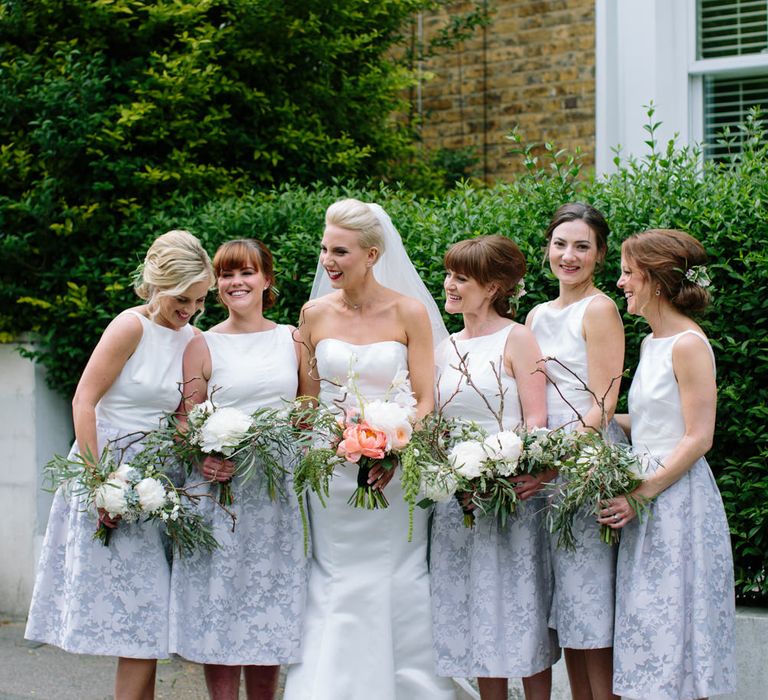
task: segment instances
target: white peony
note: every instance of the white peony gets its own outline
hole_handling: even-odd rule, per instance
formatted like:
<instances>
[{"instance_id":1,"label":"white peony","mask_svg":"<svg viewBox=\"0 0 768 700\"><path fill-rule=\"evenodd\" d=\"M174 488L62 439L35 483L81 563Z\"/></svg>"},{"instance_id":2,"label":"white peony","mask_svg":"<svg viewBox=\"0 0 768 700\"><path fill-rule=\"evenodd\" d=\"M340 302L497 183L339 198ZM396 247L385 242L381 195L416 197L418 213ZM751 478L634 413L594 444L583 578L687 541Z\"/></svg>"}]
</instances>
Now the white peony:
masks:
<instances>
[{"instance_id":1,"label":"white peony","mask_svg":"<svg viewBox=\"0 0 768 700\"><path fill-rule=\"evenodd\" d=\"M233 407L218 408L205 422L200 429L200 446L203 452L208 453L214 452L229 456L246 436L251 426L251 416Z\"/></svg>"},{"instance_id":2,"label":"white peony","mask_svg":"<svg viewBox=\"0 0 768 700\"><path fill-rule=\"evenodd\" d=\"M166 502L166 493L163 484L158 480L152 477L148 477L141 480L134 488L143 511L149 513L155 512L164 506Z\"/></svg>"},{"instance_id":3,"label":"white peony","mask_svg":"<svg viewBox=\"0 0 768 700\"><path fill-rule=\"evenodd\" d=\"M112 517L126 513L128 506L126 497L126 493L129 487L122 479L114 478L110 478L96 489L94 502L96 506L105 510Z\"/></svg>"},{"instance_id":4,"label":"white peony","mask_svg":"<svg viewBox=\"0 0 768 700\"><path fill-rule=\"evenodd\" d=\"M366 404L364 411L364 419L371 427L385 433L387 437L387 450L399 449L407 445L410 440L413 428L411 422L413 411L409 408L391 401L376 400Z\"/></svg>"},{"instance_id":5,"label":"white peony","mask_svg":"<svg viewBox=\"0 0 768 700\"><path fill-rule=\"evenodd\" d=\"M493 459L498 460L502 460L516 464L520 457L523 445L519 436L514 431L502 431L485 439L485 443L489 456Z\"/></svg>"},{"instance_id":6,"label":"white peony","mask_svg":"<svg viewBox=\"0 0 768 700\"><path fill-rule=\"evenodd\" d=\"M479 477L482 472L483 463L487 460L488 456L482 443L475 441L462 441L454 445L449 452L448 457L450 463L457 471L461 475L470 479Z\"/></svg>"}]
</instances>

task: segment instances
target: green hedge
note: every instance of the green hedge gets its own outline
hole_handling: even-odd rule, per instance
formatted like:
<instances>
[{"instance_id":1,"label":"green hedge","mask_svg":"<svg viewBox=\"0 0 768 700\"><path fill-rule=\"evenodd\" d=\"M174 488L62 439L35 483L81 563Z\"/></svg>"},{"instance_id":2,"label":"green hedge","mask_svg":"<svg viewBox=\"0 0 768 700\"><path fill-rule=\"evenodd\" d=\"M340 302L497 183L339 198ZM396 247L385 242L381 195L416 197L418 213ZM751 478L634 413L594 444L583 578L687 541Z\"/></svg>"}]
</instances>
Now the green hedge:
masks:
<instances>
[{"instance_id":1,"label":"green hedge","mask_svg":"<svg viewBox=\"0 0 768 700\"><path fill-rule=\"evenodd\" d=\"M38 300L30 290L24 303L37 305L45 320L37 358L46 365L55 386L64 394L70 393L101 328L117 309L134 302L126 281L146 246L156 234L176 226L191 229L213 251L220 242L233 237L256 236L267 242L276 256L279 300L271 315L278 321L295 322L315 269L325 207L338 198L351 195L380 202L391 214L415 263L435 296L442 298L442 255L448 245L461 238L500 231L518 241L530 265L521 312L556 293L556 285L543 262L543 233L551 213L564 201L579 199L593 203L605 213L613 231L607 263L599 275L600 286L625 306L616 291L620 242L630 233L652 227L672 227L690 231L709 251L715 302L701 321L712 341L718 358L719 409L716 438L710 460L720 483L732 531L739 596L743 602L767 602L766 562L768 558L768 436L765 428L768 415L768 266L765 253L768 242L768 154L755 115L745 127L748 136L743 153L721 164L702 164L699 152L669 144L659 150L650 124L649 155L623 164L615 174L598 181L583 177L578 157L557 151L550 145L538 149L516 146L527 168L518 181L484 190L465 185L429 201L397 188L368 189L350 182L315 188L286 187L242 197L213 200L201 206L188 199L136 215L114 235L117 241L134 241L131 255L112 256L112 241L98 248L62 252L70 267L58 279L59 296ZM627 367L634 368L641 338L648 330L643 321L626 316ZM223 315L213 300L199 325L205 327ZM18 275L19 289L32 290L35 280ZM456 328L458 319L446 318L449 328Z\"/></svg>"}]
</instances>

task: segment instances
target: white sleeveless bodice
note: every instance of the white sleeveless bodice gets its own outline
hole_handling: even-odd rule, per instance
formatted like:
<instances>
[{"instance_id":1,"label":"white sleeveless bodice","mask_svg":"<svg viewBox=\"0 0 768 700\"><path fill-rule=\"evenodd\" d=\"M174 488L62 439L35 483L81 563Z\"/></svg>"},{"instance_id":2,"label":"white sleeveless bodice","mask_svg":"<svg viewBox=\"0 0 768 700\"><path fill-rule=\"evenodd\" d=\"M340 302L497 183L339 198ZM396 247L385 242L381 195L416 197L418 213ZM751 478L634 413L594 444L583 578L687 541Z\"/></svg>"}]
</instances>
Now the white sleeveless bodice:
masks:
<instances>
[{"instance_id":1,"label":"white sleeveless bodice","mask_svg":"<svg viewBox=\"0 0 768 700\"><path fill-rule=\"evenodd\" d=\"M235 407L248 413L264 407L279 408L296 397L298 382L298 363L295 351L291 326L279 325L272 329L256 333L229 334L207 331L204 336L210 352L212 372L208 384L208 396L217 407Z\"/></svg>"},{"instance_id":2,"label":"white sleeveless bodice","mask_svg":"<svg viewBox=\"0 0 768 700\"><path fill-rule=\"evenodd\" d=\"M451 401L443 408L444 415L473 421L490 432L499 432L498 423L478 391L468 385L465 377L457 368L459 364L459 354L466 357L466 363L472 381L496 412L501 404L501 400L497 372L500 377L503 394L503 421L505 429L511 429L522 423L522 415L516 380L506 373L503 360L506 341L514 324L510 324L496 332L484 336L462 340L453 335L441 343L436 350L436 365L438 377L436 402L442 404L458 391Z\"/></svg>"},{"instance_id":3,"label":"white sleeveless bodice","mask_svg":"<svg viewBox=\"0 0 768 700\"><path fill-rule=\"evenodd\" d=\"M182 360L185 347L194 334L193 328L187 325L177 330L158 325L132 309L124 312L135 316L140 319L142 326L142 336L134 352L126 362L121 372L96 406L96 421L120 428L120 434L150 430L158 427L160 419L177 408L181 400Z\"/></svg>"},{"instance_id":4,"label":"white sleeveless bodice","mask_svg":"<svg viewBox=\"0 0 768 700\"><path fill-rule=\"evenodd\" d=\"M672 362L673 347L679 338L688 333L694 334L706 343L712 357L714 373L715 361L710 345L704 336L692 329L672 336L659 338L650 333L642 342L640 358L629 393L629 407L633 448L636 453L646 454L661 460L673 450L685 433L685 429L678 383L675 377ZM652 471L657 463L652 461L648 465Z\"/></svg>"},{"instance_id":5,"label":"white sleeveless bodice","mask_svg":"<svg viewBox=\"0 0 768 700\"><path fill-rule=\"evenodd\" d=\"M554 308L551 301L539 306L534 315L531 328L538 342L543 357L554 357L563 363L585 383L589 384L587 349L583 333L583 317L590 302L603 294L596 294L584 298L561 309ZM554 362L548 362L544 367L548 376L556 384L557 388L551 382L547 382L547 397L548 415L553 416L568 416L573 415L572 405L583 417L593 404L593 397L584 390L580 382L565 369Z\"/></svg>"}]
</instances>

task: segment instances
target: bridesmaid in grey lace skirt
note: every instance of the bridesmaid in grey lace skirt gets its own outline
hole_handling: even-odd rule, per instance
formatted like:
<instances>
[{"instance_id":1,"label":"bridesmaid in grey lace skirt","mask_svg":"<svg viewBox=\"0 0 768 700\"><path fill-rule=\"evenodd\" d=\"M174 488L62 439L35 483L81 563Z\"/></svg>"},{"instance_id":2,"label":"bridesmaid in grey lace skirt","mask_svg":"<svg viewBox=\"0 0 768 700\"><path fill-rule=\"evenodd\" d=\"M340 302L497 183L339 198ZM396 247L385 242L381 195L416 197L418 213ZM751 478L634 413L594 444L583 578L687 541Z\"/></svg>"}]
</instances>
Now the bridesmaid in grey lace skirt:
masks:
<instances>
[{"instance_id":1,"label":"bridesmaid in grey lace skirt","mask_svg":"<svg viewBox=\"0 0 768 700\"><path fill-rule=\"evenodd\" d=\"M645 481L633 495L653 498L649 513L640 520L624 496L606 502L600 522L622 530L617 569L614 691L629 699L692 700L735 691L734 581L729 531L720 494L704 455L711 446L715 423L716 395L714 355L703 331L689 316L703 309L709 301L704 248L687 233L653 230L631 236L622 246L622 274L617 285L624 291L629 312L645 317L653 332L643 340L640 360L629 395L629 415L619 417L631 432L634 452L644 457Z\"/></svg>"}]
</instances>

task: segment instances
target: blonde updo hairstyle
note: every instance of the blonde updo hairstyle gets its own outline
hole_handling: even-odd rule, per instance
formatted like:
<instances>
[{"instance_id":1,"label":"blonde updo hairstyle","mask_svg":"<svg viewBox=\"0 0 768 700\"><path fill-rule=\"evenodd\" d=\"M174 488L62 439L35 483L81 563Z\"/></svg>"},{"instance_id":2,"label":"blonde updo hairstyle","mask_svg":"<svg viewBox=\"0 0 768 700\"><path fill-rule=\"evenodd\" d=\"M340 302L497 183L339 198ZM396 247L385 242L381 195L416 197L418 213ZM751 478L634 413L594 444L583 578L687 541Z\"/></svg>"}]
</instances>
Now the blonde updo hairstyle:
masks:
<instances>
[{"instance_id":1,"label":"blonde updo hairstyle","mask_svg":"<svg viewBox=\"0 0 768 700\"><path fill-rule=\"evenodd\" d=\"M701 312L707 307L711 299L708 290L687 278L685 273L693 267L706 264L707 258L706 251L699 241L683 231L663 229L653 229L631 235L622 243L622 252L677 310L688 316Z\"/></svg>"},{"instance_id":2,"label":"blonde updo hairstyle","mask_svg":"<svg viewBox=\"0 0 768 700\"><path fill-rule=\"evenodd\" d=\"M256 239L239 239L226 242L219 247L214 256L213 265L217 279L224 271L251 267L260 272L267 278L269 286L265 288L262 294L263 309L271 308L275 303L277 294L274 284L274 266L272 254L264 243Z\"/></svg>"},{"instance_id":3,"label":"blonde updo hairstyle","mask_svg":"<svg viewBox=\"0 0 768 700\"><path fill-rule=\"evenodd\" d=\"M172 230L158 237L152 244L147 252L144 262L140 265L135 275L134 288L137 295L148 304L150 315L156 314L159 298L182 295L189 287L200 282L207 282L209 287L213 286L215 279L211 260L197 238L188 232L181 230Z\"/></svg>"},{"instance_id":4,"label":"blonde updo hairstyle","mask_svg":"<svg viewBox=\"0 0 768 700\"><path fill-rule=\"evenodd\" d=\"M378 252L377 261L385 250L383 229L372 207L359 200L350 198L348 199L340 200L329 206L326 212L326 225L330 224L346 229L358 232L358 240L361 247L365 249L376 248Z\"/></svg>"},{"instance_id":5,"label":"blonde updo hairstyle","mask_svg":"<svg viewBox=\"0 0 768 700\"><path fill-rule=\"evenodd\" d=\"M517 245L505 236L495 234L459 241L450 247L444 257L444 265L447 270L470 278L483 285L496 284L497 288L491 300L492 308L502 317L513 318L515 314L514 302L519 292L518 286L526 271L525 258Z\"/></svg>"}]
</instances>

